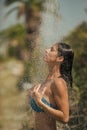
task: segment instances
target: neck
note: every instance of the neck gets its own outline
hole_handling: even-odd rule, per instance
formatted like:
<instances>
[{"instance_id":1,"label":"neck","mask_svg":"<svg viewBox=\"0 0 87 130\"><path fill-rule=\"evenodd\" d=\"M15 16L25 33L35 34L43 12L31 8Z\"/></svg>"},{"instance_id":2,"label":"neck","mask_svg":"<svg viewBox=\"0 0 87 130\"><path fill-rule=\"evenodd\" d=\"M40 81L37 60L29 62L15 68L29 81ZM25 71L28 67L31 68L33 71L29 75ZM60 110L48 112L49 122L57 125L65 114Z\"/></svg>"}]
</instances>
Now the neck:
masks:
<instances>
[{"instance_id":1,"label":"neck","mask_svg":"<svg viewBox=\"0 0 87 130\"><path fill-rule=\"evenodd\" d=\"M60 70L60 66L57 64L53 65L48 65L49 69L49 71L48 78L52 78L61 76Z\"/></svg>"}]
</instances>

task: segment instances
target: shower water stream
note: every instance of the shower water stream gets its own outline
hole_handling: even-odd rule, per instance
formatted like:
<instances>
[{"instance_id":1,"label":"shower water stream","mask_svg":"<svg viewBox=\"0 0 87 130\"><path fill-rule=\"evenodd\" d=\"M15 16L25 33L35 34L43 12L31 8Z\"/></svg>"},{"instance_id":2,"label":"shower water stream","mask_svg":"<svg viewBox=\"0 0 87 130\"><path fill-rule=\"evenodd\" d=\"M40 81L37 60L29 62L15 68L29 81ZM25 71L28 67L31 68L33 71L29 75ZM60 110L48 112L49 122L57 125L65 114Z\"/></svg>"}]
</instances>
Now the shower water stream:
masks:
<instances>
[{"instance_id":1,"label":"shower water stream","mask_svg":"<svg viewBox=\"0 0 87 130\"><path fill-rule=\"evenodd\" d=\"M58 3L59 4L57 0L48 0L45 4L45 13L42 13L42 24L40 30L40 35L41 39L42 39L39 48L40 46L40 50L39 52L40 54L38 59L34 59L34 56L33 59L35 61L36 69L37 71L35 76L33 76L33 84L35 84L43 82L48 71L46 66L44 62L43 61L43 57L45 49L46 48L52 45L53 43L58 41L57 37L58 33L58 30L56 30L56 26L59 24L56 22L60 22L57 20L60 19L59 14L59 7ZM65 124L65 125L58 122L57 121L57 126L58 130L80 130L76 127L72 128L71 127L70 125L72 124ZM74 110L76 111L77 106L74 106ZM78 115L78 109L76 114ZM77 121L77 124L81 123ZM76 122L75 120L75 122L73 121L75 124ZM73 103L75 100L74 98ZM73 96L75 96L74 94Z\"/></svg>"}]
</instances>

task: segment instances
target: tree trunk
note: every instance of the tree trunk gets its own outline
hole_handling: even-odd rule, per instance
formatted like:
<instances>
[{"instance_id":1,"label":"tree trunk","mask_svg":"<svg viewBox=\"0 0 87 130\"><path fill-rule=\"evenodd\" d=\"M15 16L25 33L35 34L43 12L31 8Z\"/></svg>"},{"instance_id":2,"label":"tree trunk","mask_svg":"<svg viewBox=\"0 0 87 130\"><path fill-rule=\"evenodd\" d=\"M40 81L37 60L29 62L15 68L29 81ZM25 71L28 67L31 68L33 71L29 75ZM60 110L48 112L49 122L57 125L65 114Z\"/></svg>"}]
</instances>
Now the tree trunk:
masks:
<instances>
[{"instance_id":1,"label":"tree trunk","mask_svg":"<svg viewBox=\"0 0 87 130\"><path fill-rule=\"evenodd\" d=\"M32 8L26 8L25 13L26 19L25 17L26 22L25 20L26 26L25 24L26 28L26 46L30 53L31 52L35 49L35 48L37 45L37 40L39 36L39 30L41 22L41 20L40 11L34 7L30 7Z\"/></svg>"}]
</instances>

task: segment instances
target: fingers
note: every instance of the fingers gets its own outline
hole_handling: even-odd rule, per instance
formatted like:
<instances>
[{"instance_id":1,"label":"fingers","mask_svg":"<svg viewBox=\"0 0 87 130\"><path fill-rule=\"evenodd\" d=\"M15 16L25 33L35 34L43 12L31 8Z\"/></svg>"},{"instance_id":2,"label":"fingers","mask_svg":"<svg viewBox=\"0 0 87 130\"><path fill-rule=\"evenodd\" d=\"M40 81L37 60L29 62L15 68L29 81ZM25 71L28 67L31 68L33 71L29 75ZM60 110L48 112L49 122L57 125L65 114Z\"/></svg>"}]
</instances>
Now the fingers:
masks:
<instances>
[{"instance_id":1,"label":"fingers","mask_svg":"<svg viewBox=\"0 0 87 130\"><path fill-rule=\"evenodd\" d=\"M36 88L36 92L38 92L40 88L41 84L39 84Z\"/></svg>"},{"instance_id":2,"label":"fingers","mask_svg":"<svg viewBox=\"0 0 87 130\"><path fill-rule=\"evenodd\" d=\"M37 84L39 85L35 86L33 93L38 93L38 92L40 88L41 84ZM45 95L44 94L46 90L46 87L44 87L41 93L41 95Z\"/></svg>"},{"instance_id":3,"label":"fingers","mask_svg":"<svg viewBox=\"0 0 87 130\"><path fill-rule=\"evenodd\" d=\"M34 96L34 97L40 94L38 93L40 92L38 92L40 88L41 84L37 84L39 85L35 86L33 91L32 96Z\"/></svg>"},{"instance_id":4,"label":"fingers","mask_svg":"<svg viewBox=\"0 0 87 130\"><path fill-rule=\"evenodd\" d=\"M42 93L43 96L46 90L46 87L44 87Z\"/></svg>"},{"instance_id":5,"label":"fingers","mask_svg":"<svg viewBox=\"0 0 87 130\"><path fill-rule=\"evenodd\" d=\"M39 90L40 86L40 84L36 85L33 86L33 87L28 90L27 96L33 95L32 94L32 93Z\"/></svg>"},{"instance_id":6,"label":"fingers","mask_svg":"<svg viewBox=\"0 0 87 130\"><path fill-rule=\"evenodd\" d=\"M34 87L34 91L32 92L38 92L41 85L42 84L39 84Z\"/></svg>"},{"instance_id":7,"label":"fingers","mask_svg":"<svg viewBox=\"0 0 87 130\"><path fill-rule=\"evenodd\" d=\"M43 88L41 92L39 92L39 90L41 86L41 84L37 84L39 85L36 85L31 93L33 97L34 96L35 98L36 95L43 96L46 90L46 87Z\"/></svg>"}]
</instances>

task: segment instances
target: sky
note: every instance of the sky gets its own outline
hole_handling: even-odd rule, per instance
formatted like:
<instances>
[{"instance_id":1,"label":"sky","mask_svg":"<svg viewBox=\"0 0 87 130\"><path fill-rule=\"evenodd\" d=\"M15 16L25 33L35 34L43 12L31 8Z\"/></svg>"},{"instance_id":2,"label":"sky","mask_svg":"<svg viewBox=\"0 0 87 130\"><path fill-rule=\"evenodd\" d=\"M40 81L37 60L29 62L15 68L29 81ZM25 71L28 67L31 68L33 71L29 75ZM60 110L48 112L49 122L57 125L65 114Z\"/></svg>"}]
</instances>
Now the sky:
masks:
<instances>
[{"instance_id":1,"label":"sky","mask_svg":"<svg viewBox=\"0 0 87 130\"><path fill-rule=\"evenodd\" d=\"M62 19L60 23L60 25L59 27L58 25L60 32L61 30L60 35L67 35L72 29L73 31L73 27L74 29L79 23L80 25L83 21L87 21L87 12L85 12L85 8L87 8L87 0L59 0L60 6L60 12L62 16Z\"/></svg>"},{"instance_id":2,"label":"sky","mask_svg":"<svg viewBox=\"0 0 87 130\"><path fill-rule=\"evenodd\" d=\"M63 37L69 34L76 26L80 24L84 21L87 21L87 13L85 12L85 8L87 8L87 0L53 0L53 4L54 4L54 8L57 8L58 2L59 4L59 12L61 16L60 20L56 20L52 14L47 14L49 13L42 14L43 18L43 22L41 28L41 33L44 40L45 44L49 44L63 39ZM9 7L5 7L3 3L4 1L5 0L0 0L0 30L6 29L7 28L12 25L16 24L16 22L22 23L23 21L23 17L19 20L16 19L16 15L17 11L15 11L6 18L4 17L7 11L14 6L17 6L17 4L15 4ZM56 2L56 3L55 5L54 3ZM51 7L50 5L49 8Z\"/></svg>"}]
</instances>

